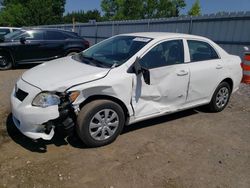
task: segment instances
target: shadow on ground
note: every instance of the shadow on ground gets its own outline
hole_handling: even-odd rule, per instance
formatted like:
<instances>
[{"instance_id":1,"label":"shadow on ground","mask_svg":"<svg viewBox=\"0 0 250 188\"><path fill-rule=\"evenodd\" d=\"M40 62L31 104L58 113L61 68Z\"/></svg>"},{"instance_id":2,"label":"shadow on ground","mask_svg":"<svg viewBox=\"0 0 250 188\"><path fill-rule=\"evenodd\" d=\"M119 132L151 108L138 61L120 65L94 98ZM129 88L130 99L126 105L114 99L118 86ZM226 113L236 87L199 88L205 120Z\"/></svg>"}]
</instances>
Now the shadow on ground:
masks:
<instances>
[{"instance_id":1,"label":"shadow on ground","mask_svg":"<svg viewBox=\"0 0 250 188\"><path fill-rule=\"evenodd\" d=\"M18 65L13 68L15 70L28 69L30 69L40 64L34 63L31 64L28 64Z\"/></svg>"},{"instance_id":2,"label":"shadow on ground","mask_svg":"<svg viewBox=\"0 0 250 188\"><path fill-rule=\"evenodd\" d=\"M51 141L39 140L34 140L30 139L22 134L15 126L12 120L12 114L9 114L6 122L7 132L14 142L18 144L24 148L32 152L44 153L47 152L47 146L51 144L53 144L59 147L65 145L69 144L73 147L83 149L87 149L87 148L81 141L75 133L72 135L65 138L62 135L56 134L55 135ZM124 127L122 134L126 134L137 130L157 125L165 122L169 122L178 119L199 113L195 110L187 110L185 111L179 112L174 114L162 116L160 117L147 120L128 126Z\"/></svg>"}]
</instances>

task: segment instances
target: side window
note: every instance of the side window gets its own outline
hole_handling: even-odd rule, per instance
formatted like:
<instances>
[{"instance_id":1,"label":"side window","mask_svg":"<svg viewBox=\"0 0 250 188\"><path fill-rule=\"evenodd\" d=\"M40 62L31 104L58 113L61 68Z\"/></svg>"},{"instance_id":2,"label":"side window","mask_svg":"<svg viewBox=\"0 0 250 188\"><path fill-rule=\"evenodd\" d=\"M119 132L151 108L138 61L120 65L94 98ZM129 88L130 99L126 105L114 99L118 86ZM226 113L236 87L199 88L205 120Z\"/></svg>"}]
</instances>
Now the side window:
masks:
<instances>
[{"instance_id":1,"label":"side window","mask_svg":"<svg viewBox=\"0 0 250 188\"><path fill-rule=\"evenodd\" d=\"M45 32L41 31L35 30L37 31L29 31L25 32L14 39L14 40L18 40L22 37L26 38L26 40L43 40L44 38L44 33Z\"/></svg>"},{"instance_id":2,"label":"side window","mask_svg":"<svg viewBox=\"0 0 250 188\"><path fill-rule=\"evenodd\" d=\"M211 45L205 42L192 40L189 40L187 41L188 43L190 55L190 58L192 62L208 60L217 59L219 58L218 55L214 49Z\"/></svg>"},{"instance_id":3,"label":"side window","mask_svg":"<svg viewBox=\"0 0 250 188\"><path fill-rule=\"evenodd\" d=\"M46 40L64 40L68 37L66 36L62 33L63 32L58 31L47 31L46 34Z\"/></svg>"},{"instance_id":4,"label":"side window","mask_svg":"<svg viewBox=\"0 0 250 188\"><path fill-rule=\"evenodd\" d=\"M149 69L165 66L173 65L178 64L184 63L184 52L183 41L181 40L173 40L171 41L164 42L160 44L159 44L152 49L145 55L142 58L140 62L141 65Z\"/></svg>"},{"instance_id":5,"label":"side window","mask_svg":"<svg viewBox=\"0 0 250 188\"><path fill-rule=\"evenodd\" d=\"M9 33L10 33L10 29L0 29L0 36L3 36Z\"/></svg>"}]
</instances>

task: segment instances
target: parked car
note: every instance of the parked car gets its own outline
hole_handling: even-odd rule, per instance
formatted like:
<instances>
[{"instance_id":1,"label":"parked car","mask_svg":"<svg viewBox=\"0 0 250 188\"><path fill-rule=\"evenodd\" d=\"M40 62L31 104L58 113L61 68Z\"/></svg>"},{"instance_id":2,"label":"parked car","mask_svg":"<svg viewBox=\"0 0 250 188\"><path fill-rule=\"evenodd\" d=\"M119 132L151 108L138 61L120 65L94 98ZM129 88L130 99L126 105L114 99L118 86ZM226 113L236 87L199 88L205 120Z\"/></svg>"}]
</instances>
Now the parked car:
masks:
<instances>
[{"instance_id":1,"label":"parked car","mask_svg":"<svg viewBox=\"0 0 250 188\"><path fill-rule=\"evenodd\" d=\"M84 50L89 47L89 42L73 32L55 29L33 29L23 30L24 29L5 35L4 40L0 44L0 70L4 70L9 69L20 64L35 63L40 63L61 57L68 56L78 53Z\"/></svg>"},{"instance_id":2,"label":"parked car","mask_svg":"<svg viewBox=\"0 0 250 188\"><path fill-rule=\"evenodd\" d=\"M238 89L242 76L241 61L239 57L228 54L219 46L207 38L191 35L168 33L135 33L115 36L99 43L79 54L45 63L25 72L17 82L11 96L13 119L14 123L23 134L33 139L40 139L51 140L55 130L69 130L76 129L79 136L86 145L91 147L102 146L113 142L121 132L124 126L140 121L199 106L206 105L211 112L220 112L227 106L231 93Z\"/></svg>"},{"instance_id":3,"label":"parked car","mask_svg":"<svg viewBox=\"0 0 250 188\"><path fill-rule=\"evenodd\" d=\"M21 30L21 28L9 27L0 27L0 38L1 38L10 33Z\"/></svg>"}]
</instances>

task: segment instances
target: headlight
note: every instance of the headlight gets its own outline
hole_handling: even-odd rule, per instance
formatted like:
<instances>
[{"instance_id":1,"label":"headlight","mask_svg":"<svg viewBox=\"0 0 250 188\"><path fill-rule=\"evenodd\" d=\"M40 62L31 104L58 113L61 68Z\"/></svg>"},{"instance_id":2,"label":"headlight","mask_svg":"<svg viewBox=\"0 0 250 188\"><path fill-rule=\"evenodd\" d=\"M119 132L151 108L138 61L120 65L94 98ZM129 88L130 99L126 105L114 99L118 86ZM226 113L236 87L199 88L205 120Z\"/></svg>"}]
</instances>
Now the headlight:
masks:
<instances>
[{"instance_id":1,"label":"headlight","mask_svg":"<svg viewBox=\"0 0 250 188\"><path fill-rule=\"evenodd\" d=\"M43 92L39 94L34 98L34 99L32 103L33 106L43 107L44 108L49 106L58 105L60 104L60 97L53 93L47 92Z\"/></svg>"}]
</instances>

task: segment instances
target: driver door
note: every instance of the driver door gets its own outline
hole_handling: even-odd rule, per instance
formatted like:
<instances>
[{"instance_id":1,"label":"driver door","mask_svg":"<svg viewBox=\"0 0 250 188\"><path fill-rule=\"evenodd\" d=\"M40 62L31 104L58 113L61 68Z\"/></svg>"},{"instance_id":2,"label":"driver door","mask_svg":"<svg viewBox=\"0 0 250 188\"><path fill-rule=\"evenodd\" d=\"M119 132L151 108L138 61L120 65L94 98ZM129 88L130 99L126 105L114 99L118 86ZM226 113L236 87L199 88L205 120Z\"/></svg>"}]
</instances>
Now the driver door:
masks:
<instances>
[{"instance_id":1,"label":"driver door","mask_svg":"<svg viewBox=\"0 0 250 188\"><path fill-rule=\"evenodd\" d=\"M174 111L182 107L185 103L187 98L187 94L189 79L189 70L188 65L184 63L184 53L183 40L172 40L163 42L157 45L148 51L140 60L140 65L145 68L149 70L150 74L150 83L149 85L145 83L142 73L134 77L133 83L133 88L132 105L134 109L135 114L135 118L140 118L146 116L153 115L159 113L169 112Z\"/></svg>"},{"instance_id":2,"label":"driver door","mask_svg":"<svg viewBox=\"0 0 250 188\"><path fill-rule=\"evenodd\" d=\"M44 32L42 31L36 30L32 30L26 32L15 39L16 42L19 43L15 50L16 58L15 58L17 62L21 63L32 62L42 61L44 54ZM24 38L26 42L22 43L20 42L20 38Z\"/></svg>"}]
</instances>

